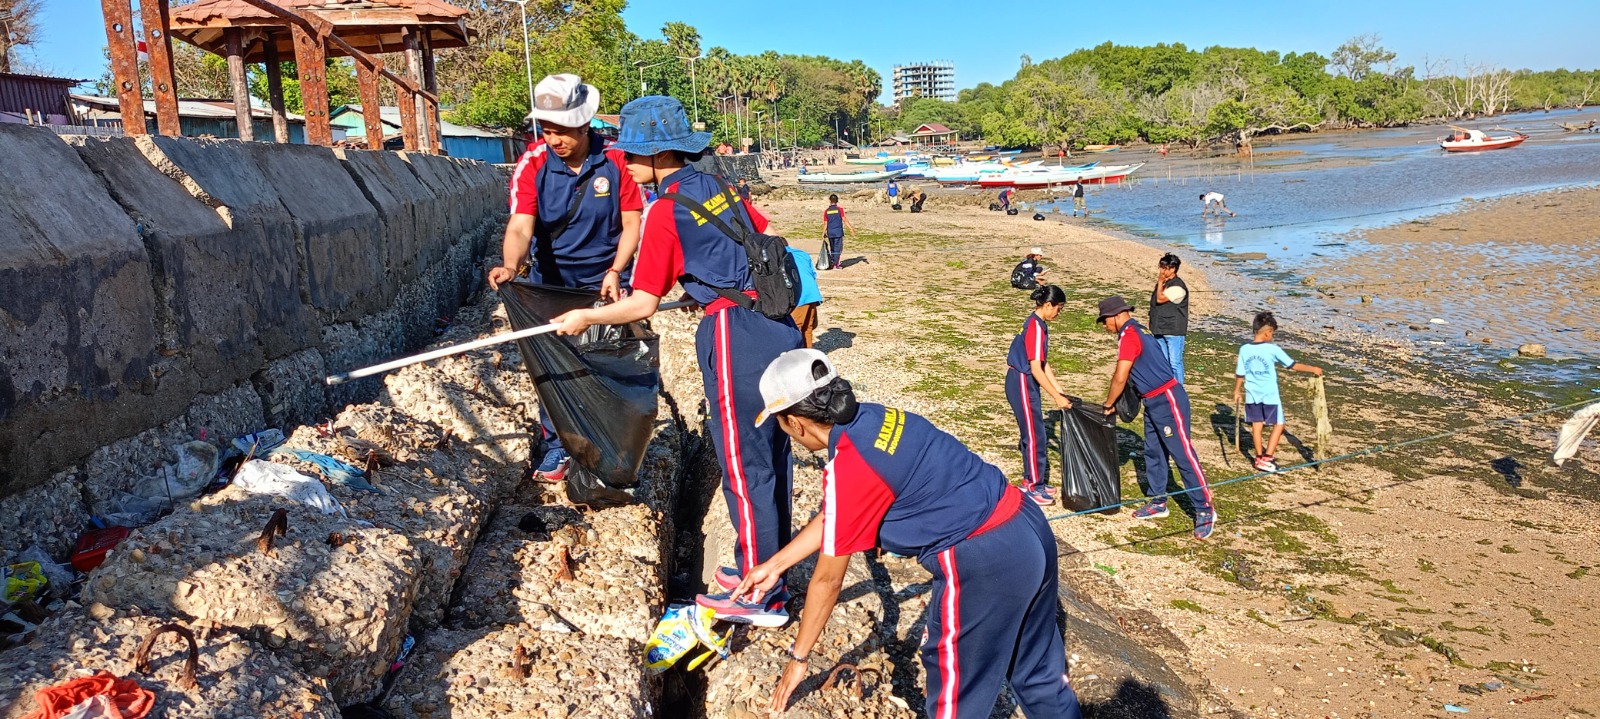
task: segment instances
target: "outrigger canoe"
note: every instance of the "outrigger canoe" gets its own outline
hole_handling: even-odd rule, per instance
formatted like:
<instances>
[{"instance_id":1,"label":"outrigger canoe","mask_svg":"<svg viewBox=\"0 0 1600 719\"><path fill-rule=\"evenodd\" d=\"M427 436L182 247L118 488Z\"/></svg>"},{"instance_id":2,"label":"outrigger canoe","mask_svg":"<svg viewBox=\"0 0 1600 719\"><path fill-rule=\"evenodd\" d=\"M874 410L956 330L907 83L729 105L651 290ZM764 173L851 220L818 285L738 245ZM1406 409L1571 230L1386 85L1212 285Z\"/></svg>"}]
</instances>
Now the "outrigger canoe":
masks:
<instances>
[{"instance_id":1,"label":"outrigger canoe","mask_svg":"<svg viewBox=\"0 0 1600 719\"><path fill-rule=\"evenodd\" d=\"M1509 148L1520 144L1528 138L1526 134L1519 133L1510 136L1492 137L1478 130L1468 130L1451 126L1459 131L1439 140L1440 148L1448 152L1470 152Z\"/></svg>"},{"instance_id":2,"label":"outrigger canoe","mask_svg":"<svg viewBox=\"0 0 1600 719\"><path fill-rule=\"evenodd\" d=\"M1093 144L1087 145L1083 148L1083 152L1098 153L1113 152L1121 149L1121 146L1116 144Z\"/></svg>"},{"instance_id":3,"label":"outrigger canoe","mask_svg":"<svg viewBox=\"0 0 1600 719\"><path fill-rule=\"evenodd\" d=\"M800 183L818 184L849 183L881 182L905 174L905 168L892 171L849 173L808 173L797 176Z\"/></svg>"},{"instance_id":4,"label":"outrigger canoe","mask_svg":"<svg viewBox=\"0 0 1600 719\"><path fill-rule=\"evenodd\" d=\"M1141 168L1143 163L1128 165L1109 165L1084 168L1061 167L1016 169L981 178L978 183L981 187L990 188L1011 187L1017 189L1031 189L1074 184L1108 184L1120 182Z\"/></svg>"}]
</instances>

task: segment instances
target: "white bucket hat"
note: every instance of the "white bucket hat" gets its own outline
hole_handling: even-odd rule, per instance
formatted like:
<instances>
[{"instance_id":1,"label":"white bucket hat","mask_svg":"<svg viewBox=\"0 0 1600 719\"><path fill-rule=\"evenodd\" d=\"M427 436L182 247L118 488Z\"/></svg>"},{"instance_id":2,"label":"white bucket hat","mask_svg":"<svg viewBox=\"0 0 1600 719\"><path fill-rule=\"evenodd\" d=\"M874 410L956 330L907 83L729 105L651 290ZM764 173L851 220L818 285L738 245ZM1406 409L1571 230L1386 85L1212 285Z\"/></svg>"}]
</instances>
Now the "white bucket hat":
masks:
<instances>
[{"instance_id":1,"label":"white bucket hat","mask_svg":"<svg viewBox=\"0 0 1600 719\"><path fill-rule=\"evenodd\" d=\"M570 128L587 127L595 116L599 107L600 97L598 90L592 85L584 84L579 76L572 74L549 75L539 82L534 91L533 108L527 119L539 121Z\"/></svg>"},{"instance_id":2,"label":"white bucket hat","mask_svg":"<svg viewBox=\"0 0 1600 719\"><path fill-rule=\"evenodd\" d=\"M810 396L814 390L826 386L839 375L826 354L814 349L797 349L784 352L774 359L764 371L759 383L759 389L765 406L753 423L760 427L771 415L789 408ZM824 369L821 377L816 376L814 368L819 361Z\"/></svg>"}]
</instances>

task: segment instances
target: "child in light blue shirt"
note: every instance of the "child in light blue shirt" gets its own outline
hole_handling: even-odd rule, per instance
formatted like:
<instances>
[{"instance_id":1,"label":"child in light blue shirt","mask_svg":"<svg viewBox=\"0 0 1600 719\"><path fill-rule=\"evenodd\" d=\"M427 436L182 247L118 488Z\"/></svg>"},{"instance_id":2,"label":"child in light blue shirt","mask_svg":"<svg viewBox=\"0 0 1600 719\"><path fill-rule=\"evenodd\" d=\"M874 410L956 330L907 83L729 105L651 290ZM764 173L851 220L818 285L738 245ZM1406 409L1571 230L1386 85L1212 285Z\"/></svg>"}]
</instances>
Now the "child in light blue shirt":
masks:
<instances>
[{"instance_id":1,"label":"child in light blue shirt","mask_svg":"<svg viewBox=\"0 0 1600 719\"><path fill-rule=\"evenodd\" d=\"M1260 312L1254 318L1252 324L1254 335L1252 343L1241 346L1236 366L1235 404L1244 403L1244 421L1251 423L1253 445L1257 454L1253 464L1257 470L1271 472L1277 471L1275 452L1284 432L1284 417L1277 379L1278 365L1293 371L1305 372L1320 376L1324 373L1321 368L1295 361L1280 347L1272 341L1278 324L1272 312ZM1262 434L1263 424L1273 424L1273 430L1263 452Z\"/></svg>"}]
</instances>

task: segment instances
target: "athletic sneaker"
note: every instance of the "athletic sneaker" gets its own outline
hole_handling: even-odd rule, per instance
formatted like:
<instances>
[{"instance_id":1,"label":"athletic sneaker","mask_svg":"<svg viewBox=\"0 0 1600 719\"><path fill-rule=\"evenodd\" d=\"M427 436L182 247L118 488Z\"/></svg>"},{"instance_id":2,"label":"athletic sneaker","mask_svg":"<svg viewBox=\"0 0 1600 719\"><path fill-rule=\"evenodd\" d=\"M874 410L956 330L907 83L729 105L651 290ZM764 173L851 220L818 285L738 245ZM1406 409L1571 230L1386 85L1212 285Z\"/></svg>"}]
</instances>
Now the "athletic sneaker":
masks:
<instances>
[{"instance_id":1,"label":"athletic sneaker","mask_svg":"<svg viewBox=\"0 0 1600 719\"><path fill-rule=\"evenodd\" d=\"M1278 469L1275 463L1275 457L1271 455L1258 455L1253 464L1256 469L1263 472L1277 472Z\"/></svg>"},{"instance_id":2,"label":"athletic sneaker","mask_svg":"<svg viewBox=\"0 0 1600 719\"><path fill-rule=\"evenodd\" d=\"M553 483L563 481L570 461L568 454L562 449L550 449L532 475L535 480Z\"/></svg>"},{"instance_id":3,"label":"athletic sneaker","mask_svg":"<svg viewBox=\"0 0 1600 719\"><path fill-rule=\"evenodd\" d=\"M1039 505L1044 506L1048 506L1055 503L1056 497L1053 492L1048 486L1041 485L1031 490L1026 492L1027 497Z\"/></svg>"},{"instance_id":4,"label":"athletic sneaker","mask_svg":"<svg viewBox=\"0 0 1600 719\"><path fill-rule=\"evenodd\" d=\"M1166 501L1159 502L1151 501L1133 512L1132 516L1137 519L1157 519L1169 516L1169 511Z\"/></svg>"},{"instance_id":5,"label":"athletic sneaker","mask_svg":"<svg viewBox=\"0 0 1600 719\"><path fill-rule=\"evenodd\" d=\"M719 587L725 591L730 591L738 587L742 580L742 575L734 567L719 566L714 576L714 581Z\"/></svg>"},{"instance_id":6,"label":"athletic sneaker","mask_svg":"<svg viewBox=\"0 0 1600 719\"><path fill-rule=\"evenodd\" d=\"M1196 539L1203 540L1208 538L1213 534L1215 519L1215 513L1214 509L1208 508L1196 508L1196 521L1194 529L1194 535Z\"/></svg>"},{"instance_id":7,"label":"athletic sneaker","mask_svg":"<svg viewBox=\"0 0 1600 719\"><path fill-rule=\"evenodd\" d=\"M715 618L731 622L773 628L780 627L787 623L789 616L785 608L787 593L784 588L779 587L769 594L765 603L754 603L732 599L727 592L709 595L697 595L696 602L699 606L713 608Z\"/></svg>"}]
</instances>

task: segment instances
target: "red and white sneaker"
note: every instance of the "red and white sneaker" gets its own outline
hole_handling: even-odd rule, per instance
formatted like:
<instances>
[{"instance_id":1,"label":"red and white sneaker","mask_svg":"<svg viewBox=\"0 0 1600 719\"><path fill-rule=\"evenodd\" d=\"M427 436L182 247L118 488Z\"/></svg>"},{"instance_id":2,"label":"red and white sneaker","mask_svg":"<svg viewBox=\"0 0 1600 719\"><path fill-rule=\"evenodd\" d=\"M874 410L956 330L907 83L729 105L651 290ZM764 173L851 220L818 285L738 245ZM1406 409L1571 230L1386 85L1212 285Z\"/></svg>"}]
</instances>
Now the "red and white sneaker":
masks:
<instances>
[{"instance_id":1,"label":"red and white sneaker","mask_svg":"<svg viewBox=\"0 0 1600 719\"><path fill-rule=\"evenodd\" d=\"M1267 472L1277 472L1278 468L1272 455L1258 455L1255 459L1253 465L1258 471Z\"/></svg>"}]
</instances>

